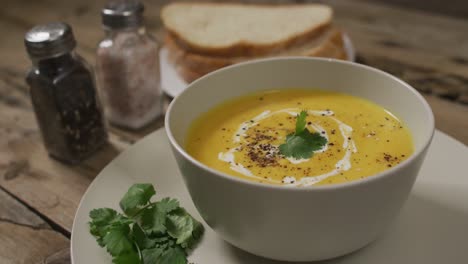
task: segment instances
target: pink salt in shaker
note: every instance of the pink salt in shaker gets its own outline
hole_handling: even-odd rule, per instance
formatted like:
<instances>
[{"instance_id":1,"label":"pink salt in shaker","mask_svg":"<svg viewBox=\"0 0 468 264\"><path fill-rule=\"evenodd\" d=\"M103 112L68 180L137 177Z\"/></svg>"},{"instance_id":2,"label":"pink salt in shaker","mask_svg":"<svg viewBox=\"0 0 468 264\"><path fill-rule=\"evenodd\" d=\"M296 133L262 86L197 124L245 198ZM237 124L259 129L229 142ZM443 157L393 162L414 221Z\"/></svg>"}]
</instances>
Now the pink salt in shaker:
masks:
<instances>
[{"instance_id":1,"label":"pink salt in shaker","mask_svg":"<svg viewBox=\"0 0 468 264\"><path fill-rule=\"evenodd\" d=\"M111 1L106 4L102 11L102 22L105 30L106 36L99 44L97 52L97 73L100 95L103 102L105 115L111 124L132 129L139 129L158 117L162 115L162 95L160 84L159 57L158 53L159 45L146 31L143 21L143 6L140 2L132 1Z\"/></svg>"}]
</instances>

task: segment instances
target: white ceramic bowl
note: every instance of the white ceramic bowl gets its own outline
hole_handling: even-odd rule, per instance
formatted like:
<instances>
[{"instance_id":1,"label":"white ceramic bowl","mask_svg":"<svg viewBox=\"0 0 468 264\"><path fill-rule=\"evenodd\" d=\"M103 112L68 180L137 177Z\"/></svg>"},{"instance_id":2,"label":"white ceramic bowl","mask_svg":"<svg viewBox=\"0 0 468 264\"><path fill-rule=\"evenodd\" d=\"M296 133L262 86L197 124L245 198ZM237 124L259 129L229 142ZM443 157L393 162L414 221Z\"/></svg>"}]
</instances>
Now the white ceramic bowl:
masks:
<instances>
[{"instance_id":1,"label":"white ceramic bowl","mask_svg":"<svg viewBox=\"0 0 468 264\"><path fill-rule=\"evenodd\" d=\"M254 254L272 259L292 261L307 261L327 259L343 255L363 247L377 238L395 217L407 198L423 161L434 131L434 118L430 108L422 96L406 83L382 71L355 63L326 59L298 58L280 58L255 61L236 65L216 71L194 82L171 103L165 121L167 133L180 170L193 201L205 221L225 240L237 247ZM346 93L368 99L384 107L404 120L412 133L415 146L415 153L402 163L377 175L360 180L342 184L296 188L256 183L234 177L207 167L190 156L184 149L188 129L192 122L203 113L222 102L240 96L263 90L290 88L318 88Z\"/></svg>"}]
</instances>

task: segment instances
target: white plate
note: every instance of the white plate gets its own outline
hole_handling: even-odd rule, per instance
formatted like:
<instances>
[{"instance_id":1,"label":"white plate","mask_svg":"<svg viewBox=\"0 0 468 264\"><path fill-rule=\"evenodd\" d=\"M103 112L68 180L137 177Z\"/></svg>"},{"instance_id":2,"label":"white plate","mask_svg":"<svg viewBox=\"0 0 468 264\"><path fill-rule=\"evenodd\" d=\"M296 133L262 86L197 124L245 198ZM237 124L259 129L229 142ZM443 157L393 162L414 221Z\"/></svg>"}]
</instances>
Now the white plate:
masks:
<instances>
[{"instance_id":1,"label":"white plate","mask_svg":"<svg viewBox=\"0 0 468 264\"><path fill-rule=\"evenodd\" d=\"M465 166L468 161L468 147L437 130L433 142L409 199L396 221L382 237L367 247L351 255L320 263L335 263L358 264L374 263L385 264L404 263L421 264L468 263L468 174ZM73 264L111 263L111 258L96 242L89 233L87 224L89 211L95 208L105 207L118 208L118 201L132 184L138 182L149 182L154 184L158 198L169 196L179 199L182 206L198 219L202 220L195 208L183 183L170 149L164 130L158 130L140 141L121 154L98 175L90 186L82 199L74 220L71 241L71 256ZM239 263L266 264L281 263L256 257L233 247L223 241L203 221L206 231L202 241L189 258L191 262L199 264L230 264Z\"/></svg>"},{"instance_id":2,"label":"white plate","mask_svg":"<svg viewBox=\"0 0 468 264\"><path fill-rule=\"evenodd\" d=\"M188 85L178 74L171 63L169 63L168 58L168 52L166 48L162 48L159 53L160 57L161 82L161 86L164 92L170 96L175 97L185 89ZM347 34L343 34L343 39L345 51L347 55L347 60L351 61L355 61L355 50L350 38Z\"/></svg>"}]
</instances>

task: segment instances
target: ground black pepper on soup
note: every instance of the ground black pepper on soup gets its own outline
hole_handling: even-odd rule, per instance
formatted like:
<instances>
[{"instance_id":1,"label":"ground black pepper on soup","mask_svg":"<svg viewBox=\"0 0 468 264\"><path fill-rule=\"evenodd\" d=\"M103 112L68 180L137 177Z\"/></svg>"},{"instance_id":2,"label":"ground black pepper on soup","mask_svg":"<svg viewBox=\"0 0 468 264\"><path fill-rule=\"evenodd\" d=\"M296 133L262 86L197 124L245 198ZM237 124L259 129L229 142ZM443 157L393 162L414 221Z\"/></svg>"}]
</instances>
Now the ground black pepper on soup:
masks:
<instances>
[{"instance_id":1,"label":"ground black pepper on soup","mask_svg":"<svg viewBox=\"0 0 468 264\"><path fill-rule=\"evenodd\" d=\"M186 142L186 151L196 159L210 167L236 177L263 183L302 186L319 185L341 183L365 178L395 166L410 156L414 148L410 132L403 122L390 112L382 107L365 99L341 93L313 90L288 89L262 92L238 98L221 104L202 115L192 124Z\"/></svg>"}]
</instances>

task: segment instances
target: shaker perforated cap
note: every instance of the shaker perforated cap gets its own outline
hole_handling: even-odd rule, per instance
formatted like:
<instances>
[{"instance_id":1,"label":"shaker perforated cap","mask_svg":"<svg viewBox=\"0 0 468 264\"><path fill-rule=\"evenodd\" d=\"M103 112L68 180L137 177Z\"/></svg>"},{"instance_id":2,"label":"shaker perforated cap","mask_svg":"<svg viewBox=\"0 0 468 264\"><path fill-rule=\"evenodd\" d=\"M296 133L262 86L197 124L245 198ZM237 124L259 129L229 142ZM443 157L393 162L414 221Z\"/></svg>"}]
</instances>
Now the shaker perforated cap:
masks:
<instances>
[{"instance_id":1,"label":"shaker perforated cap","mask_svg":"<svg viewBox=\"0 0 468 264\"><path fill-rule=\"evenodd\" d=\"M24 40L27 52L31 57L38 58L42 58L53 57L67 53L74 49L76 46L76 42L71 28L68 24L60 22L54 22L52 23L42 24L34 27L26 33Z\"/></svg>"},{"instance_id":2,"label":"shaker perforated cap","mask_svg":"<svg viewBox=\"0 0 468 264\"><path fill-rule=\"evenodd\" d=\"M107 3L101 12L102 18L102 23L105 27L113 29L128 28L141 26L143 23L143 15L144 7L142 3L138 1L130 0L113 0L108 2Z\"/></svg>"}]
</instances>

